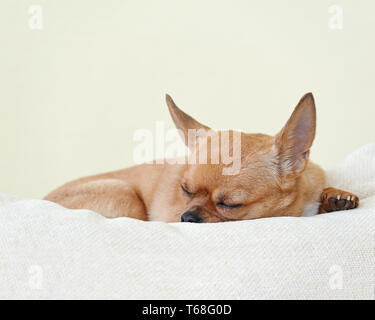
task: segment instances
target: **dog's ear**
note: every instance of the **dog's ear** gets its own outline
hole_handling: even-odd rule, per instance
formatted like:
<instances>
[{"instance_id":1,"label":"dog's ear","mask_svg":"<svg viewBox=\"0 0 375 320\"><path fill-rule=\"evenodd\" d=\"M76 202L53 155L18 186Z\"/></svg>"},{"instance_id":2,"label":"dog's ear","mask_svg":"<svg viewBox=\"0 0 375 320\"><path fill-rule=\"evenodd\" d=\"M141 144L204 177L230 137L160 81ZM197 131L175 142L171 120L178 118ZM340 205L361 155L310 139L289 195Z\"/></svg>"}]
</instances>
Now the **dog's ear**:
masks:
<instances>
[{"instance_id":1,"label":"dog's ear","mask_svg":"<svg viewBox=\"0 0 375 320\"><path fill-rule=\"evenodd\" d=\"M279 161L282 177L293 176L297 175L303 171L307 163L309 156L309 150L313 142L315 136L316 122L316 112L314 100L312 93L308 93L302 97L294 111L286 124L279 134L276 137L276 146L278 150Z\"/></svg>"},{"instance_id":2,"label":"dog's ear","mask_svg":"<svg viewBox=\"0 0 375 320\"><path fill-rule=\"evenodd\" d=\"M181 130L184 136L183 137L185 141L186 146L187 144L188 134L188 130L190 129L194 129L201 132L209 131L211 129L210 128L200 123L177 107L177 106L172 99L167 93L166 95L166 100L169 110L169 111L177 129Z\"/></svg>"}]
</instances>

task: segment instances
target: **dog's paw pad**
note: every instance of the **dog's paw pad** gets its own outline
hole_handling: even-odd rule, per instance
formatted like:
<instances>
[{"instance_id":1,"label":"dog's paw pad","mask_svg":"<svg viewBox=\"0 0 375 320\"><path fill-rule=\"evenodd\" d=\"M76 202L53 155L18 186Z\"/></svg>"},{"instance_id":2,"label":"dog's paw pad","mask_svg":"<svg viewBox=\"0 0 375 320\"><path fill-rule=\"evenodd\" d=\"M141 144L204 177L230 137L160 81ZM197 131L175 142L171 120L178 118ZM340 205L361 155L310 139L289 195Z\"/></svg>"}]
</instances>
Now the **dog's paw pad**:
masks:
<instances>
[{"instance_id":1,"label":"dog's paw pad","mask_svg":"<svg viewBox=\"0 0 375 320\"><path fill-rule=\"evenodd\" d=\"M353 209L358 207L359 203L359 198L355 195L351 193L337 189L333 188L327 188L322 192L321 197L321 205L319 209L319 213L324 213L328 212Z\"/></svg>"}]
</instances>

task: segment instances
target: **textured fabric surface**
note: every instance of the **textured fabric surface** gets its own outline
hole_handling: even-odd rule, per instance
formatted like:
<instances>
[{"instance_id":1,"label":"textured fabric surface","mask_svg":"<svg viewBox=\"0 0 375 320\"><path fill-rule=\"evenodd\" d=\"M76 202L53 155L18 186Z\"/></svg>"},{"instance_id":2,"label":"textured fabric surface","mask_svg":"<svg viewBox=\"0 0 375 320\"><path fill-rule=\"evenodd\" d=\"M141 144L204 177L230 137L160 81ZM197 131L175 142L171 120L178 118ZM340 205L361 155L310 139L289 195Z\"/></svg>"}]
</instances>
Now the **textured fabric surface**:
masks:
<instances>
[{"instance_id":1,"label":"textured fabric surface","mask_svg":"<svg viewBox=\"0 0 375 320\"><path fill-rule=\"evenodd\" d=\"M361 204L359 209L301 218L283 217L249 221L207 224L144 222L126 218L109 220L87 210L68 210L48 201L24 199L0 194L0 299L19 298L76 299L80 298L151 299L374 299L375 193L375 145L368 145L349 156L329 173L329 185L350 190L360 196Z\"/></svg>"}]
</instances>

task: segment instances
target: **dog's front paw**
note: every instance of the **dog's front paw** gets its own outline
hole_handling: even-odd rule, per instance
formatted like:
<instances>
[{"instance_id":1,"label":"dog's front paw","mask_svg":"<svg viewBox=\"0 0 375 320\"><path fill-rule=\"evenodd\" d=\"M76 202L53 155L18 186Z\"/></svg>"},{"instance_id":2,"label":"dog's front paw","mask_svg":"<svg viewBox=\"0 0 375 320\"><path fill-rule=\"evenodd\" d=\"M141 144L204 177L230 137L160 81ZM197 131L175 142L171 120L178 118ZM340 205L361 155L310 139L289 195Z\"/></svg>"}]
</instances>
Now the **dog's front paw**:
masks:
<instances>
[{"instance_id":1,"label":"dog's front paw","mask_svg":"<svg viewBox=\"0 0 375 320\"><path fill-rule=\"evenodd\" d=\"M334 188L327 188L322 191L321 197L321 204L319 209L319 213L325 213L334 211L347 210L357 208L359 204L359 198L355 195L349 192L348 192Z\"/></svg>"}]
</instances>

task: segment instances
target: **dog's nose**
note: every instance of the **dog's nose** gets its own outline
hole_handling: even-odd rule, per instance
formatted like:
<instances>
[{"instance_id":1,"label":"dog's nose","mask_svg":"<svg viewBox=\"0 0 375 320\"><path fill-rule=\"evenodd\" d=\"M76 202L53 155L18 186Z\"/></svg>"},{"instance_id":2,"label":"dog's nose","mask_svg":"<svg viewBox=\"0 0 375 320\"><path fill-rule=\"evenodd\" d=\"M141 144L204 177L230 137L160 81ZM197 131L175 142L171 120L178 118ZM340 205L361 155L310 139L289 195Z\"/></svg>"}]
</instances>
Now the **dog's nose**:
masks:
<instances>
[{"instance_id":1,"label":"dog's nose","mask_svg":"<svg viewBox=\"0 0 375 320\"><path fill-rule=\"evenodd\" d=\"M203 222L203 219L200 214L195 212L188 211L184 213L183 213L181 217L181 222L189 222L198 223Z\"/></svg>"}]
</instances>

